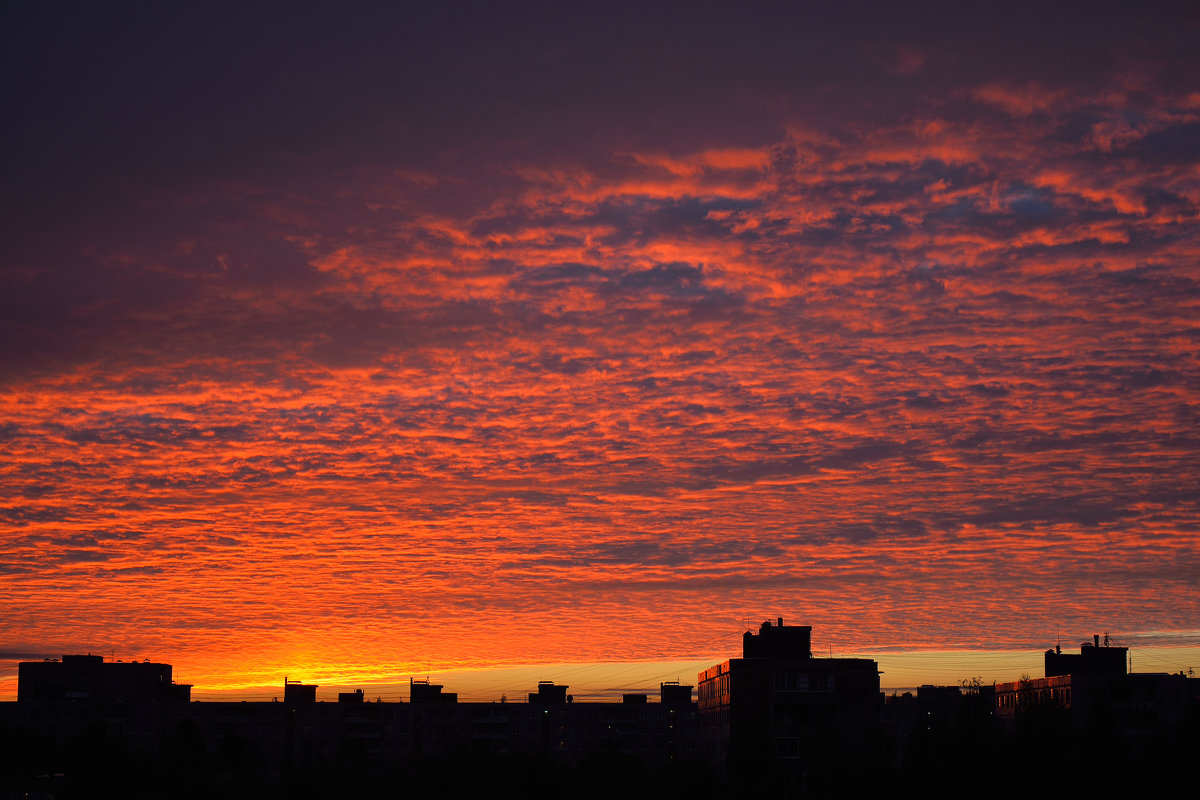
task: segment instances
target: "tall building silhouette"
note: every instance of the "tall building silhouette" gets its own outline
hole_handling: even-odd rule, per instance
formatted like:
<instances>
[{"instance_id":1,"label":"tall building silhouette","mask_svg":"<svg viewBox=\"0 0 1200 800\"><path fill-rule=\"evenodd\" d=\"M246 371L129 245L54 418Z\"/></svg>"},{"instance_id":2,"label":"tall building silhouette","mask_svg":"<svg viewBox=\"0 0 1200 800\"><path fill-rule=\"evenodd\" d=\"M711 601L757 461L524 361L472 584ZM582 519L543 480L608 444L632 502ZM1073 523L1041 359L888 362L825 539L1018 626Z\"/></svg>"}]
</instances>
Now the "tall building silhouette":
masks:
<instances>
[{"instance_id":1,"label":"tall building silhouette","mask_svg":"<svg viewBox=\"0 0 1200 800\"><path fill-rule=\"evenodd\" d=\"M1090 645L1086 642L1081 645L1079 654L1062 653L1061 646L1045 651L1045 677L1067 675L1122 675L1126 673L1126 662L1128 655L1128 648L1110 645L1106 633L1103 648L1098 633Z\"/></svg>"},{"instance_id":2,"label":"tall building silhouette","mask_svg":"<svg viewBox=\"0 0 1200 800\"><path fill-rule=\"evenodd\" d=\"M121 702L139 701L158 702L189 702L191 685L175 683L172 679L172 665L145 661L105 661L101 655L81 655L65 655L58 659L18 663L18 702L55 702L66 701Z\"/></svg>"},{"instance_id":3,"label":"tall building silhouette","mask_svg":"<svg viewBox=\"0 0 1200 800\"><path fill-rule=\"evenodd\" d=\"M867 745L879 725L879 670L875 660L852 658L813 658L811 650L811 626L785 626L781 617L774 623L766 620L757 632L747 631L743 636L743 657L716 665L699 674L700 744L706 755L717 761L731 760L745 762L812 758L834 746L844 751Z\"/></svg>"},{"instance_id":4,"label":"tall building silhouette","mask_svg":"<svg viewBox=\"0 0 1200 800\"><path fill-rule=\"evenodd\" d=\"M284 688L284 703L311 703L316 702L316 691L319 685L311 684L305 684L298 680L290 680L285 677Z\"/></svg>"},{"instance_id":5,"label":"tall building silhouette","mask_svg":"<svg viewBox=\"0 0 1200 800\"><path fill-rule=\"evenodd\" d=\"M1127 670L1128 648L1114 645L1096 635L1091 642L1082 643L1078 654L1063 653L1060 647L1045 651L1045 676L998 684L995 689L997 714L1006 731L1013 731L1022 717L1059 715L1074 728L1107 728L1107 733L1117 734L1134 741L1157 732L1178 730L1185 724L1189 707L1194 709L1200 680L1180 674L1154 673L1132 673Z\"/></svg>"}]
</instances>

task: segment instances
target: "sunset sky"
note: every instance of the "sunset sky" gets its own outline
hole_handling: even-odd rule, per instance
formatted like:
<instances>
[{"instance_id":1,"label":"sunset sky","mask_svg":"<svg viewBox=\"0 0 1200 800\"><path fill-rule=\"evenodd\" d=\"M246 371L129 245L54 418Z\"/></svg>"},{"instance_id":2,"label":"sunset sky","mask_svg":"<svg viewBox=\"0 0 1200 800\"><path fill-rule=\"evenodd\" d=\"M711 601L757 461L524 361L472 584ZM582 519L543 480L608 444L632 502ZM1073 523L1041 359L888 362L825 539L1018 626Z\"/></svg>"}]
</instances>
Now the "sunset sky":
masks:
<instances>
[{"instance_id":1,"label":"sunset sky","mask_svg":"<svg viewBox=\"0 0 1200 800\"><path fill-rule=\"evenodd\" d=\"M719 661L739 654L741 630L771 617L811 626L818 651L1036 651L1106 632L1131 648L1176 646L1191 659L1139 665L1145 672L1200 667L1200 64L1200 14L1195 3L883 4L733 3L595 4L591 13L566 3L275 5L78 4L12 2L1 13L4 103L0 275L0 699L15 696L15 661L85 651L170 662L197 692L304 680L377 683L470 668ZM619 668L594 666L575 683L622 681Z\"/></svg>"}]
</instances>

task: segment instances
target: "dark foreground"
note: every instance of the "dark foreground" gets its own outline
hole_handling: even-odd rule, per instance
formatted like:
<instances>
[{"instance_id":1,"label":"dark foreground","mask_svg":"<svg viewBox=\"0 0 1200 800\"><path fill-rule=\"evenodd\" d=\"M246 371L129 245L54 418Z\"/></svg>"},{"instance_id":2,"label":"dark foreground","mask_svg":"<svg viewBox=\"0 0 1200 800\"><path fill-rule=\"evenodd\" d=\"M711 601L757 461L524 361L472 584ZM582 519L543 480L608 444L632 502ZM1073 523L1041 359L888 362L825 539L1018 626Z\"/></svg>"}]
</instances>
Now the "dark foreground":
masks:
<instances>
[{"instance_id":1,"label":"dark foreground","mask_svg":"<svg viewBox=\"0 0 1200 800\"><path fill-rule=\"evenodd\" d=\"M913 733L899 756L895 742L881 737L871 748L854 753L822 752L820 756L776 761L750 754L722 766L697 758L653 764L615 753L595 753L568 763L554 756L450 755L386 762L346 749L339 756L269 768L248 743L230 739L206 748L182 727L151 752L99 730L84 731L69 740L52 740L9 726L0 732L0 799L143 798L502 798L506 797L659 798L793 797L797 798L919 796L1019 797L1031 793L1084 791L1095 796L1140 795L1189 782L1200 739L1195 721L1173 734L1132 739L1099 731L1076 731L1065 718L1025 718L1019 730L1005 735L990 729Z\"/></svg>"}]
</instances>

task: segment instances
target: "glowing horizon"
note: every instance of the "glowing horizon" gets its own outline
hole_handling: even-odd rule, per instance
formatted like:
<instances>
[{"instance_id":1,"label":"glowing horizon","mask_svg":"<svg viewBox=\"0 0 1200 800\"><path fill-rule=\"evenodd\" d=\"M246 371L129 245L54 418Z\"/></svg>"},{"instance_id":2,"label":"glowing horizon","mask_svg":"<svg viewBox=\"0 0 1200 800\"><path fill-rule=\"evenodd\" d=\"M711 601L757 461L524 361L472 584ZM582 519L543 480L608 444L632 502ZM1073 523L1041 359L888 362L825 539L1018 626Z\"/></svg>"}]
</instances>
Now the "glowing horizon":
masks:
<instances>
[{"instance_id":1,"label":"glowing horizon","mask_svg":"<svg viewBox=\"0 0 1200 800\"><path fill-rule=\"evenodd\" d=\"M339 692L362 689L368 699L389 702L408 701L408 679L429 680L458 695L461 702L522 702L542 679L567 684L577 701L618 701L623 693L648 693L653 700L661 682L674 681L695 686L698 672L728 659L740 657L740 651L721 658L680 660L669 662L596 662L448 667L383 675L362 670L339 674L301 670L266 680L228 685L198 684L175 668L175 682L192 684L193 701L265 701L281 698L284 679L318 684L318 701L334 701ZM976 678L986 685L1042 675L1044 650L1015 650L899 651L886 648L848 652L814 652L814 656L870 658L880 663L881 691L886 694L913 690L922 685L955 686ZM1132 671L1140 673L1188 673L1200 663L1200 647L1194 646L1130 647ZM17 691L15 667L0 666L0 701L15 701ZM1078 645L1063 650L1073 652ZM1196 632L1185 632L1192 639Z\"/></svg>"}]
</instances>

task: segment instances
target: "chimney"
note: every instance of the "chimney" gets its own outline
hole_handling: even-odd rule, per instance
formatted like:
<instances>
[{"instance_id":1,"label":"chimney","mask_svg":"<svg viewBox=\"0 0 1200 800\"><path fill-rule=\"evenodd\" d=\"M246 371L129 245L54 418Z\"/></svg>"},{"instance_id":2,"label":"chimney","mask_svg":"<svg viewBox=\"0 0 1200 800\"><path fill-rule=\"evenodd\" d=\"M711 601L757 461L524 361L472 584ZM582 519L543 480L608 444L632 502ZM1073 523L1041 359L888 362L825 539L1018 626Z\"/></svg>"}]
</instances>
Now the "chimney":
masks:
<instances>
[{"instance_id":1,"label":"chimney","mask_svg":"<svg viewBox=\"0 0 1200 800\"><path fill-rule=\"evenodd\" d=\"M1098 648L1099 646L1099 636L1098 634L1094 634L1094 646Z\"/></svg>"},{"instance_id":2,"label":"chimney","mask_svg":"<svg viewBox=\"0 0 1200 800\"><path fill-rule=\"evenodd\" d=\"M783 626L783 618L779 616L778 621L778 627L782 628Z\"/></svg>"}]
</instances>

